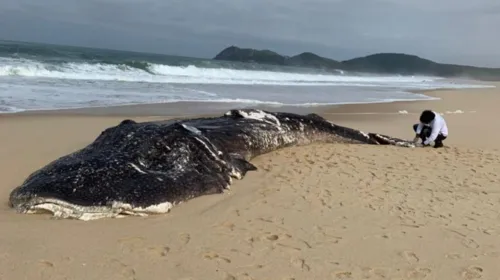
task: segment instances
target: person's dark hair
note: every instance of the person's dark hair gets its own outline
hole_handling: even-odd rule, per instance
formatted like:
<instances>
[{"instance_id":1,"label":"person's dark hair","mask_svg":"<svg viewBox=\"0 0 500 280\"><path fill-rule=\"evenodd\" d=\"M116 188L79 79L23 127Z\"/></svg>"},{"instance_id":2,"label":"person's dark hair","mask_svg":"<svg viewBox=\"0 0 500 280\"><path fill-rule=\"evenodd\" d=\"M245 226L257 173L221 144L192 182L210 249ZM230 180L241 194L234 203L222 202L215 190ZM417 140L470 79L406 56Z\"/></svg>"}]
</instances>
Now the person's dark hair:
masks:
<instances>
[{"instance_id":1,"label":"person's dark hair","mask_svg":"<svg viewBox=\"0 0 500 280\"><path fill-rule=\"evenodd\" d=\"M420 118L420 122L425 123L423 124L428 124L433 121L435 117L435 113L430 110L425 110L421 113Z\"/></svg>"}]
</instances>

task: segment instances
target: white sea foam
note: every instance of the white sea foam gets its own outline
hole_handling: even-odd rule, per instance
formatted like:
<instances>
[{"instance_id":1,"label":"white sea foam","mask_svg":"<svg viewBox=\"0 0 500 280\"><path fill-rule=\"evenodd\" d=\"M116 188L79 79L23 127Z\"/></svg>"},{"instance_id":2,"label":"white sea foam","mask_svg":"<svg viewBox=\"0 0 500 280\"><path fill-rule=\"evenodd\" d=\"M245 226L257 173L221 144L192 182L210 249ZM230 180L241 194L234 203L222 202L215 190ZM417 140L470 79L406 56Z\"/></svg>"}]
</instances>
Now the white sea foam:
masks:
<instances>
[{"instance_id":1,"label":"white sea foam","mask_svg":"<svg viewBox=\"0 0 500 280\"><path fill-rule=\"evenodd\" d=\"M149 72L125 65L76 63L49 64L27 59L0 58L0 76L13 76L47 78L79 80L123 81L134 82L167 83L186 84L227 84L250 85L254 84L269 85L326 85L349 86L385 86L392 85L400 87L414 87L418 84L422 85L441 79L435 77L417 76L355 76L328 74L279 72L271 71L246 70L222 68L202 68L190 65L186 67L155 64L150 64ZM450 83L448 87L463 87L464 85Z\"/></svg>"}]
</instances>

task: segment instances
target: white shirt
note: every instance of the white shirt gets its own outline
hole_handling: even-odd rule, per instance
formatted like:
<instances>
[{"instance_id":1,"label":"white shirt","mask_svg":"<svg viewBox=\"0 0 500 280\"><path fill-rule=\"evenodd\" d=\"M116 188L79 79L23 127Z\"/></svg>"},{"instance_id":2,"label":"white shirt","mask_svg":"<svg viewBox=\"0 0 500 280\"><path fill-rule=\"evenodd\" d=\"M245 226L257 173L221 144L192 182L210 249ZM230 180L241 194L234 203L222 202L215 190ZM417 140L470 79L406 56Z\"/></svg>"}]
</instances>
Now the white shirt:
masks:
<instances>
[{"instance_id":1,"label":"white shirt","mask_svg":"<svg viewBox=\"0 0 500 280\"><path fill-rule=\"evenodd\" d=\"M435 140L440 133L444 136L448 136L448 130L446 122L443 117L439 114L435 112L434 111L435 117L435 118L429 125L432 129L431 134L426 140L423 144L427 145L431 142ZM417 134L420 134L424 125L423 123L419 123L419 124L416 131Z\"/></svg>"}]
</instances>

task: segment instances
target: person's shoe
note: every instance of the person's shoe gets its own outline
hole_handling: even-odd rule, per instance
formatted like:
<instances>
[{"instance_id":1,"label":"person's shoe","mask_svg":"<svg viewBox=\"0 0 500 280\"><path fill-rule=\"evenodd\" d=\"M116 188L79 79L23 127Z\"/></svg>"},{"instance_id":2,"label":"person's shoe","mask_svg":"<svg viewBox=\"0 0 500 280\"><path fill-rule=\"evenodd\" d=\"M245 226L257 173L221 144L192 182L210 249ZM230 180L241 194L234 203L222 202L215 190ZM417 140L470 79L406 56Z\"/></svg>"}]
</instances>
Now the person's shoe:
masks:
<instances>
[{"instance_id":1,"label":"person's shoe","mask_svg":"<svg viewBox=\"0 0 500 280\"><path fill-rule=\"evenodd\" d=\"M440 148L444 147L443 143L441 142L436 142L434 146L434 148Z\"/></svg>"}]
</instances>

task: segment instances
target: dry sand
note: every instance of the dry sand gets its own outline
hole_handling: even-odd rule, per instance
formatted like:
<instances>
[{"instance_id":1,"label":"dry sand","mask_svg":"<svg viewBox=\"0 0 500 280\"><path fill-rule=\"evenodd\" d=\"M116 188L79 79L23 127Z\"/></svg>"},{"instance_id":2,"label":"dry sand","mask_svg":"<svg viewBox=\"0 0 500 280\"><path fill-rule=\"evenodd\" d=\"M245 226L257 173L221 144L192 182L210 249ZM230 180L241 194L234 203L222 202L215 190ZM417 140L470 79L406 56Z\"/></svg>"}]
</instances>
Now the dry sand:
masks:
<instances>
[{"instance_id":1,"label":"dry sand","mask_svg":"<svg viewBox=\"0 0 500 280\"><path fill-rule=\"evenodd\" d=\"M235 182L229 194L201 197L176 207L168 215L92 221L54 220L45 215L23 215L15 213L7 204L9 192L32 172L58 157L87 145L105 128L117 124L124 116L89 116L63 113L0 115L0 201L0 279L164 279L493 279L500 279L500 194L498 173L500 169L498 145L500 138L497 121L500 89L492 89L431 92L427 94L443 98L437 101L342 106L323 110L322 114L337 123L368 131L385 133L410 139L414 136L411 127L422 109L429 108L444 112L451 133L443 149L422 148L414 149L378 146L317 144L305 147L284 149L256 158L253 162L260 170L248 174L244 180ZM133 118L139 121L156 119L138 116ZM406 110L409 114L398 114L399 110ZM140 111L147 112L147 105Z\"/></svg>"}]
</instances>

